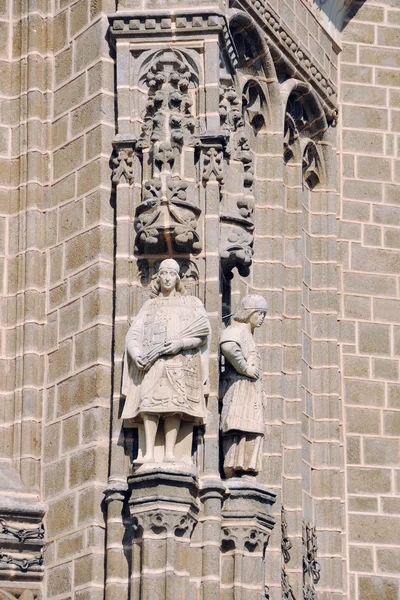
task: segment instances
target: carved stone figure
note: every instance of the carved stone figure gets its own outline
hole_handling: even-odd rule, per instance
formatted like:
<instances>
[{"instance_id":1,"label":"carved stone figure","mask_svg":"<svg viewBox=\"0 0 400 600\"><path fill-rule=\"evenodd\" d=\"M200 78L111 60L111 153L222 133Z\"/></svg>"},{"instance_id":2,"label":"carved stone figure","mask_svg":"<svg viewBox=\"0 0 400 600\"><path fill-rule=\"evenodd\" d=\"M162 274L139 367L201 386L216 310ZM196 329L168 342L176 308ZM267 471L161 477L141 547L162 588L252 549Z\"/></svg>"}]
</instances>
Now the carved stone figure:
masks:
<instances>
[{"instance_id":1,"label":"carved stone figure","mask_svg":"<svg viewBox=\"0 0 400 600\"><path fill-rule=\"evenodd\" d=\"M165 440L163 461L170 462L176 461L175 446L182 420L194 424L203 424L205 420L204 384L207 377L207 353L210 328L208 318L203 305L198 298L185 295L179 274L179 265L174 259L168 259L161 262L153 288L153 298L146 301L129 329L126 340L124 372L122 393L126 396L122 417L134 423L143 423L145 438L145 455L138 459L138 463L155 461L154 451L157 432L160 419L164 421Z\"/></svg>"},{"instance_id":2,"label":"carved stone figure","mask_svg":"<svg viewBox=\"0 0 400 600\"><path fill-rule=\"evenodd\" d=\"M267 303L262 296L250 294L246 296L241 300L233 317L234 323L225 329L221 335L220 343L221 351L226 360L225 369L222 378L223 407L221 421L221 429L223 434L224 472L227 477L238 476L245 474L255 475L261 470L262 450L262 441L264 433L263 404L263 395L262 382L260 377L261 369L261 359L254 338L254 330L262 325L267 311Z\"/></svg>"}]
</instances>

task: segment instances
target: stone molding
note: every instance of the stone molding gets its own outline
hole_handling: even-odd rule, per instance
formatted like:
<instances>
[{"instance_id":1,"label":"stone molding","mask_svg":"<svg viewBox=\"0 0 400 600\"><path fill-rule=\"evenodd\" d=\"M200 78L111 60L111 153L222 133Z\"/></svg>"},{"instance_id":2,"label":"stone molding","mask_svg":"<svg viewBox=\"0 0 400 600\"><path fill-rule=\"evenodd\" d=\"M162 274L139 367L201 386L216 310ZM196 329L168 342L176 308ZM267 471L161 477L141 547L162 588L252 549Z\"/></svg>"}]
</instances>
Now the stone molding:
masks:
<instances>
[{"instance_id":1,"label":"stone molding","mask_svg":"<svg viewBox=\"0 0 400 600\"><path fill-rule=\"evenodd\" d=\"M266 39L274 60L281 58L291 73L291 77L296 77L312 84L313 89L317 92L322 102L326 107L326 111L328 115L337 109L337 86L328 73L319 66L299 39L295 41L292 33L272 7L263 0L257 0L253 2L249 0L240 0L240 2L235 2L235 6L245 11L243 14L247 14L254 18L255 22L262 26L263 31L267 34ZM340 49L336 44L336 51L339 53Z\"/></svg>"}]
</instances>

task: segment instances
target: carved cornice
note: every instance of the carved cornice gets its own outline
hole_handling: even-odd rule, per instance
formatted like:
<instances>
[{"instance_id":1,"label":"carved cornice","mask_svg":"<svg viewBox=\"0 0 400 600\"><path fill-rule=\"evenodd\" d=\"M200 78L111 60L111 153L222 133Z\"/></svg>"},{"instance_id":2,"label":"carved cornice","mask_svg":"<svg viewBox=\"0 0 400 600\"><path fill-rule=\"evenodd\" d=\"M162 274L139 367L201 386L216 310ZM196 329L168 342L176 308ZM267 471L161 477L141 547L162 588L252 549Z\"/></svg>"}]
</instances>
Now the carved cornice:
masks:
<instances>
[{"instance_id":1,"label":"carved cornice","mask_svg":"<svg viewBox=\"0 0 400 600\"><path fill-rule=\"evenodd\" d=\"M116 13L108 17L112 34L114 38L127 37L144 37L148 39L155 36L159 38L170 38L173 31L174 37L184 34L202 34L213 33L221 31L224 25L224 17L219 11L211 10L197 10L196 12L190 11L174 11L173 13L165 11L160 11L149 15L142 12Z\"/></svg>"},{"instance_id":2,"label":"carved cornice","mask_svg":"<svg viewBox=\"0 0 400 600\"><path fill-rule=\"evenodd\" d=\"M313 87L324 102L326 102L330 109L336 109L337 101L337 86L326 71L317 64L307 49L298 38L294 36L278 15L265 0L242 0L235 2L235 7L240 8L253 17L267 35L267 41L269 46L274 45L281 51L292 66L293 69L298 71L304 81L311 83ZM295 71L291 76L296 76Z\"/></svg>"}]
</instances>

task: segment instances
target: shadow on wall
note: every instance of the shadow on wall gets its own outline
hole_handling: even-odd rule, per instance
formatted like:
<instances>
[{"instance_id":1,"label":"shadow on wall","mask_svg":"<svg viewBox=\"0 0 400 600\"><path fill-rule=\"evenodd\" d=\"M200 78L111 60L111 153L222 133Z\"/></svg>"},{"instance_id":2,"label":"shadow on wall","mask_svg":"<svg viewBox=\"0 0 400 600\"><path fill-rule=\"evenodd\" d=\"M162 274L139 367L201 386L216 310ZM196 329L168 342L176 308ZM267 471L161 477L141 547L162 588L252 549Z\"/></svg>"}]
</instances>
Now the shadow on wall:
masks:
<instances>
[{"instance_id":1,"label":"shadow on wall","mask_svg":"<svg viewBox=\"0 0 400 600\"><path fill-rule=\"evenodd\" d=\"M345 28L351 19L355 16L366 0L308 0L314 7L319 14L327 29L329 31L333 34L333 28L340 32Z\"/></svg>"},{"instance_id":2,"label":"shadow on wall","mask_svg":"<svg viewBox=\"0 0 400 600\"><path fill-rule=\"evenodd\" d=\"M347 5L340 31L343 31L352 20L357 14L364 4L365 4L366 0L351 0L345 4Z\"/></svg>"}]
</instances>

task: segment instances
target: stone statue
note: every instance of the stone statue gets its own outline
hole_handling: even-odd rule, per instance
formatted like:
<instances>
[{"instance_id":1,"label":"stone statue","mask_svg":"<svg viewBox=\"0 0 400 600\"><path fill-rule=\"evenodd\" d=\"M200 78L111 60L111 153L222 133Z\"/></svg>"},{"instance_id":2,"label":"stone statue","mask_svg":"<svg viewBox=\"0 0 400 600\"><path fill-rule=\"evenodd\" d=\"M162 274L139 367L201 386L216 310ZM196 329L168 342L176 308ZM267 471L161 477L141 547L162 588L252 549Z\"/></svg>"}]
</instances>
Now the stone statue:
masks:
<instances>
[{"instance_id":1,"label":"stone statue","mask_svg":"<svg viewBox=\"0 0 400 600\"><path fill-rule=\"evenodd\" d=\"M163 462L173 462L178 460L175 454L175 447L182 420L192 424L204 424L206 414L204 392L204 386L207 376L207 353L210 330L209 321L203 305L198 298L185 295L179 274L179 265L174 259L168 259L161 262L153 287L152 298L146 301L131 325L126 338L124 371L122 392L126 397L122 418L129 419L131 423L144 423L145 452L143 458L139 458L136 463L144 463L155 462L154 450L160 418L164 423L164 443Z\"/></svg>"},{"instance_id":2,"label":"stone statue","mask_svg":"<svg viewBox=\"0 0 400 600\"><path fill-rule=\"evenodd\" d=\"M260 378L261 368L261 361L254 338L254 329L262 325L267 311L267 303L262 296L250 294L246 296L241 300L233 317L234 323L225 329L221 335L220 343L221 351L225 358L225 370L221 378L221 386L223 397L223 406L221 420L221 429L223 434L224 472L227 477L238 476L245 474L255 475L261 470L262 454L262 442L264 433L263 396L262 382Z\"/></svg>"}]
</instances>

